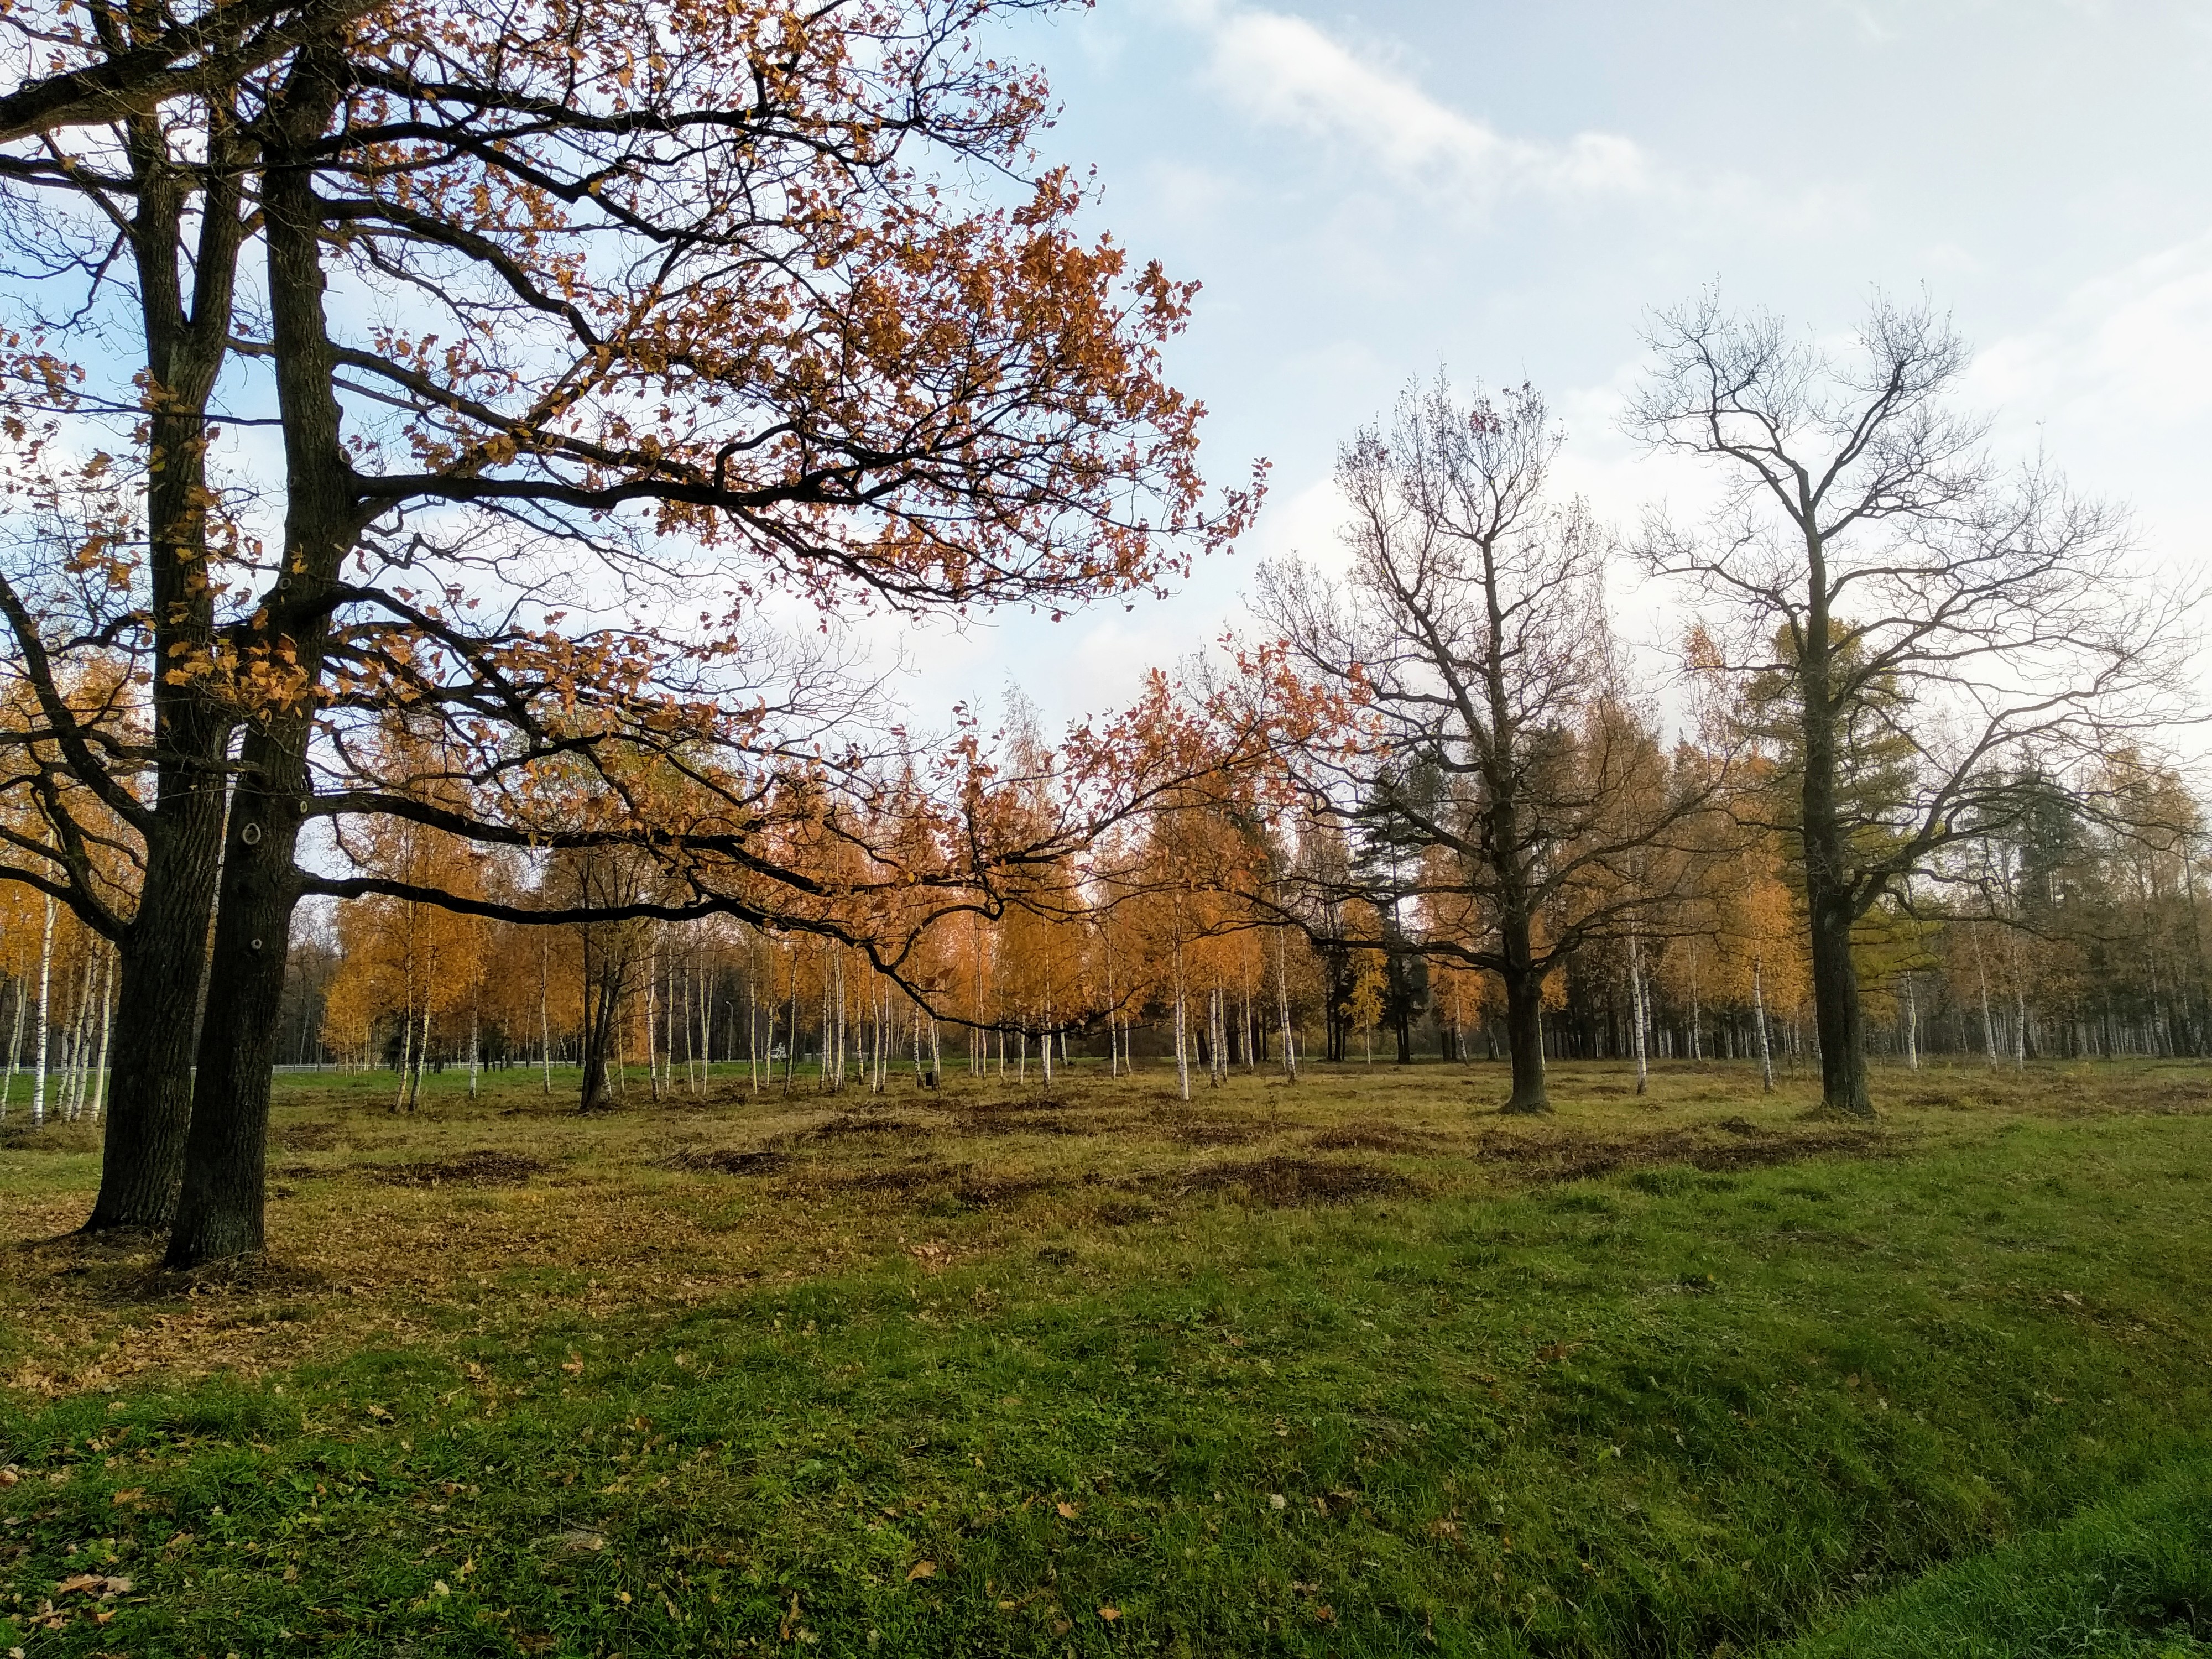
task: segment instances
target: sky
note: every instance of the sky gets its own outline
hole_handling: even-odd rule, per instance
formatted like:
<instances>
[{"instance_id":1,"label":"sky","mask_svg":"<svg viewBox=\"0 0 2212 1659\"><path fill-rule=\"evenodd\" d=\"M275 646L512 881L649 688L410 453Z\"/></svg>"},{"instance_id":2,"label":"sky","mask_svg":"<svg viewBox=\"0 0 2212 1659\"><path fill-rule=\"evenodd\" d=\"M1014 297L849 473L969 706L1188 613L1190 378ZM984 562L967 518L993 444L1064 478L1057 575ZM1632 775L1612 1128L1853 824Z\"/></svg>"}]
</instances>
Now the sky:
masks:
<instances>
[{"instance_id":1,"label":"sky","mask_svg":"<svg viewBox=\"0 0 2212 1659\"><path fill-rule=\"evenodd\" d=\"M1101 0L1015 29L1013 45L1048 71L1063 110L1043 159L1096 171L1093 228L1203 288L1189 328L1170 356L1173 380L1206 403L1208 475L1234 484L1258 457L1273 464L1268 503L1235 555L1207 562L1167 601L1097 606L1061 621L1013 611L955 634L877 632L915 665L907 695L924 720L960 700L993 704L1018 683L1052 724L1127 701L1147 666L1170 665L1245 618L1243 595L1261 558L1330 556L1340 516L1328 483L1337 444L1388 409L1407 380L1445 371L1459 386L1534 383L1568 433L1560 482L1625 529L1652 502L1694 507L1703 478L1641 453L1616 431L1648 312L1716 283L1732 304L1771 309L1824 335L1847 332L1875 291L1932 301L1978 349L1966 397L1993 420L2001 453L2043 453L2083 489L2131 506L2142 557L2178 575L2200 568L2212 539L2212 4L2171 0L1398 0L1359 9L1291 0ZM1626 627L1658 636L1665 596L1614 588Z\"/></svg>"}]
</instances>

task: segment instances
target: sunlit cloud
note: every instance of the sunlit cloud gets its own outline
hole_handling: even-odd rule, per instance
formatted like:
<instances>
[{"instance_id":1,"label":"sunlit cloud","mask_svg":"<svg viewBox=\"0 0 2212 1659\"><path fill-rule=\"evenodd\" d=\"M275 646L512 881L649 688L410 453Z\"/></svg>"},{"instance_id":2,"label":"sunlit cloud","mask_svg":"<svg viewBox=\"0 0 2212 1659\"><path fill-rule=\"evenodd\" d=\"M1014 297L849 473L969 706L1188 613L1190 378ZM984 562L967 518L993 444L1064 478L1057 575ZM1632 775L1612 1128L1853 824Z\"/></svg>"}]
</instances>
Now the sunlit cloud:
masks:
<instances>
[{"instance_id":1,"label":"sunlit cloud","mask_svg":"<svg viewBox=\"0 0 2212 1659\"><path fill-rule=\"evenodd\" d=\"M1209 40L1206 79L1238 113L1256 124L1350 146L1401 176L1486 198L1517 193L1575 195L1638 193L1655 185L1655 172L1641 148L1623 136L1589 131L1557 144L1511 137L1440 102L1379 56L1362 53L1303 18L1223 0L1183 0L1176 9Z\"/></svg>"}]
</instances>

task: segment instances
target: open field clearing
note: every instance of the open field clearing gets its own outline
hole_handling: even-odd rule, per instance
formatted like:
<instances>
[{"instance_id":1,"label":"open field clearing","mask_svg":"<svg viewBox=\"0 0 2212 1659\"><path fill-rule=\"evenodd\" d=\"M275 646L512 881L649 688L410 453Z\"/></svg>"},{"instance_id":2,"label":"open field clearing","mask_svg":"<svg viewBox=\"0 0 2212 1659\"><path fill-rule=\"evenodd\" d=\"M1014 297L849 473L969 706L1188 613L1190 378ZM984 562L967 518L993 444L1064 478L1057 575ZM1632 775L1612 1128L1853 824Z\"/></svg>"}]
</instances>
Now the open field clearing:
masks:
<instances>
[{"instance_id":1,"label":"open field clearing","mask_svg":"<svg viewBox=\"0 0 2212 1659\"><path fill-rule=\"evenodd\" d=\"M2198 1653L2212 1644L2211 1070L2180 1065L1882 1073L1875 1127L1810 1117L1814 1082L1763 1099L1748 1068L1668 1066L1638 1100L1625 1067L1561 1066L1551 1120L1498 1117L1503 1067L1376 1065L1174 1097L1171 1073L848 1095L714 1093L584 1119L518 1072L471 1103L459 1075L436 1079L418 1115L389 1114L389 1075L284 1077L272 1137L272 1259L222 1278L165 1278L142 1252L66 1239L96 1182L97 1148L73 1125L0 1140L0 1647L31 1655L468 1654L1674 1654Z\"/></svg>"}]
</instances>

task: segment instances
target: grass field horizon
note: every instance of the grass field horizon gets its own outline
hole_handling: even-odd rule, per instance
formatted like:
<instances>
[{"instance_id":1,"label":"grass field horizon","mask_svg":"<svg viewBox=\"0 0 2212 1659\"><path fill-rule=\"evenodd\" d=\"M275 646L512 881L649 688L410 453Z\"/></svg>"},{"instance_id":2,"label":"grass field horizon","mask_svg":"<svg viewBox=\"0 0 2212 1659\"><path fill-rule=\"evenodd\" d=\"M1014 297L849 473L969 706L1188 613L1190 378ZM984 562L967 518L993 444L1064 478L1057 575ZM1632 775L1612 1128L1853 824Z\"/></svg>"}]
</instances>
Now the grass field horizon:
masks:
<instances>
[{"instance_id":1,"label":"grass field horizon","mask_svg":"<svg viewBox=\"0 0 2212 1659\"><path fill-rule=\"evenodd\" d=\"M74 1238L98 1178L90 1125L0 1130L0 1649L39 1655L878 1653L881 1654L2198 1654L2212 1645L2212 1437L2206 1423L2212 1067L2183 1062L1880 1070L1875 1125L1820 1118L1814 1080L1787 1078L1770 1097L1747 1062L1668 1063L1641 1098L1625 1065L1559 1064L1550 1118L1503 1116L1504 1066L1376 1060L1176 1092L1171 1066L984 1079L825 1096L803 1066L787 1097L719 1066L709 1089L586 1116L531 1068L428 1078L422 1110L392 1114L392 1073L283 1073L271 1128L270 1256L221 1275L162 1275L149 1243Z\"/></svg>"}]
</instances>

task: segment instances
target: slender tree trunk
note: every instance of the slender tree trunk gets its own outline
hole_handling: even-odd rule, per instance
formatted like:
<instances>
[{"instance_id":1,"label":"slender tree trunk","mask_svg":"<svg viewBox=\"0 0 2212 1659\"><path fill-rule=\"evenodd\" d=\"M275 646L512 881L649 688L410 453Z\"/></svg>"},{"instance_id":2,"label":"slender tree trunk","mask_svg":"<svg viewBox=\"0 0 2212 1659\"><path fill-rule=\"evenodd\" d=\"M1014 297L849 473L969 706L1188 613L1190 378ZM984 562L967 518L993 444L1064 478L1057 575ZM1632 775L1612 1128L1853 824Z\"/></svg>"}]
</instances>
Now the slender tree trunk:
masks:
<instances>
[{"instance_id":1,"label":"slender tree trunk","mask_svg":"<svg viewBox=\"0 0 2212 1659\"><path fill-rule=\"evenodd\" d=\"M541 1035L541 1056L543 1093L546 1098L550 1098L550 1058L549 999L550 961L550 940L541 929L541 975L539 1005Z\"/></svg>"},{"instance_id":2,"label":"slender tree trunk","mask_svg":"<svg viewBox=\"0 0 2212 1659\"><path fill-rule=\"evenodd\" d=\"M2014 1057L2016 1070L2024 1071L2028 1043L2027 1012L2024 992L2024 975L2020 963L2017 933L2008 929L2007 937L2008 964L2012 972L2014 1020ZM2170 1054L2179 1053L2178 1044L2174 1044L2169 1019L2167 1051Z\"/></svg>"},{"instance_id":3,"label":"slender tree trunk","mask_svg":"<svg viewBox=\"0 0 2212 1659\"><path fill-rule=\"evenodd\" d=\"M12 1101L12 1083L19 1067L25 1012L25 988L21 977L13 980L15 1008L4 1083L0 1083L0 1122L5 1122Z\"/></svg>"},{"instance_id":4,"label":"slender tree trunk","mask_svg":"<svg viewBox=\"0 0 2212 1659\"><path fill-rule=\"evenodd\" d=\"M89 988L85 982L90 966L89 955L74 978L74 995L61 1022L58 1115L65 1121L74 1122L79 1115L79 1087L82 1076L84 1024L89 1000Z\"/></svg>"},{"instance_id":5,"label":"slender tree trunk","mask_svg":"<svg viewBox=\"0 0 2212 1659\"><path fill-rule=\"evenodd\" d=\"M1632 1000L1631 1013L1633 1023L1632 1048L1636 1074L1635 1093L1639 1097L1648 1093L1649 1079L1646 1035L1645 988L1639 936L1632 933L1630 939L1630 963Z\"/></svg>"},{"instance_id":6,"label":"slender tree trunk","mask_svg":"<svg viewBox=\"0 0 2212 1659\"><path fill-rule=\"evenodd\" d=\"M656 1027L659 1006L659 942L656 939L648 947L646 981L645 1034L648 1066L648 1097L657 1104L662 1097L662 1075L659 1035Z\"/></svg>"},{"instance_id":7,"label":"slender tree trunk","mask_svg":"<svg viewBox=\"0 0 2212 1659\"><path fill-rule=\"evenodd\" d=\"M91 1116L95 1122L102 1118L110 1085L111 1041L113 1025L115 959L112 954L104 958L100 998L100 1029L97 1062L94 1072L94 1091L91 1104Z\"/></svg>"},{"instance_id":8,"label":"slender tree trunk","mask_svg":"<svg viewBox=\"0 0 2212 1659\"><path fill-rule=\"evenodd\" d=\"M1694 1061L1702 1060L1701 1009L1698 979L1693 948L1689 959L1692 1003L1690 1032L1690 1057Z\"/></svg>"},{"instance_id":9,"label":"slender tree trunk","mask_svg":"<svg viewBox=\"0 0 2212 1659\"><path fill-rule=\"evenodd\" d=\"M1974 950L1984 1033L1986 1060L1992 1072L1999 1068L1999 1048L1982 944L1980 927L1978 922L1970 925L1970 934Z\"/></svg>"},{"instance_id":10,"label":"slender tree trunk","mask_svg":"<svg viewBox=\"0 0 2212 1659\"><path fill-rule=\"evenodd\" d=\"M1905 977L1905 987L1907 1019L1906 1029L1906 1050L1909 1069L1917 1072L1921 1068L1916 988L1913 975L1908 973Z\"/></svg>"},{"instance_id":11,"label":"slender tree trunk","mask_svg":"<svg viewBox=\"0 0 2212 1659\"><path fill-rule=\"evenodd\" d=\"M1278 957L1278 989L1279 1013L1281 1025L1284 1066L1286 1080L1294 1084L1297 1078L1297 1060L1294 1039L1291 1002L1287 982L1286 949L1284 933L1277 932Z\"/></svg>"},{"instance_id":12,"label":"slender tree trunk","mask_svg":"<svg viewBox=\"0 0 2212 1659\"><path fill-rule=\"evenodd\" d=\"M49 1001L53 940L56 916L56 901L49 896L44 901L37 999L33 1024L33 1079L30 1119L34 1128L45 1122L49 1033Z\"/></svg>"},{"instance_id":13,"label":"slender tree trunk","mask_svg":"<svg viewBox=\"0 0 2212 1659\"><path fill-rule=\"evenodd\" d=\"M795 941L791 947L791 962L788 979L787 1049L782 1093L787 1099L791 1093L799 1045L799 1035L796 1019L798 996L798 951Z\"/></svg>"},{"instance_id":14,"label":"slender tree trunk","mask_svg":"<svg viewBox=\"0 0 2212 1659\"><path fill-rule=\"evenodd\" d=\"M402 1043L396 1068L396 1086L389 1112L392 1115L398 1115L405 1108L410 1079L412 1074L412 1060L415 1025L411 993L402 1012Z\"/></svg>"},{"instance_id":15,"label":"slender tree trunk","mask_svg":"<svg viewBox=\"0 0 2212 1659\"><path fill-rule=\"evenodd\" d=\"M434 957L426 961L425 989L421 1030L416 1049L415 1062L408 1102L408 1109L410 1113L418 1109L423 1075L430 1049L434 1012L432 1000L434 989Z\"/></svg>"},{"instance_id":16,"label":"slender tree trunk","mask_svg":"<svg viewBox=\"0 0 2212 1659\"><path fill-rule=\"evenodd\" d=\"M1767 1018L1763 992L1763 957L1755 952L1753 965L1753 985L1755 1022L1758 1032L1763 1093L1771 1095L1773 1091L1773 1065Z\"/></svg>"},{"instance_id":17,"label":"slender tree trunk","mask_svg":"<svg viewBox=\"0 0 2212 1659\"><path fill-rule=\"evenodd\" d=\"M1175 959L1176 973L1174 1019L1175 1045L1180 1097L1186 1103L1191 1099L1188 1060L1184 960L1182 945L1179 939L1176 945Z\"/></svg>"}]
</instances>

